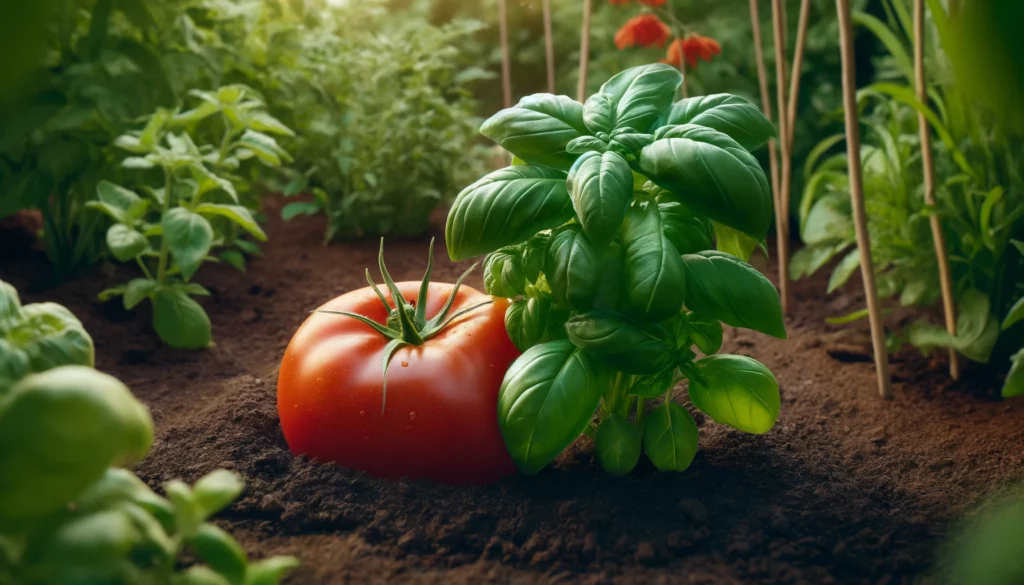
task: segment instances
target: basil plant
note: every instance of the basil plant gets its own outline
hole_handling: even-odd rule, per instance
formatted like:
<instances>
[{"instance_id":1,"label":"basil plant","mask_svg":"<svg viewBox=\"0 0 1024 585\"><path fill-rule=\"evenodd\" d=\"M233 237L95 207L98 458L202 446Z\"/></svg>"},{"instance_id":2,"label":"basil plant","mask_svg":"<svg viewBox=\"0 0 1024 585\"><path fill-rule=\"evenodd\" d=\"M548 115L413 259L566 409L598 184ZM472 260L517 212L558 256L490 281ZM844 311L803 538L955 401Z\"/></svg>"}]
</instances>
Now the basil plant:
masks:
<instances>
[{"instance_id":1,"label":"basil plant","mask_svg":"<svg viewBox=\"0 0 1024 585\"><path fill-rule=\"evenodd\" d=\"M454 261L486 253L484 283L489 294L515 299L505 316L508 334L523 353L507 371L499 393L498 420L508 449L523 472L536 474L584 432L595 439L597 461L611 474L631 472L643 451L659 470L685 471L698 449L698 428L689 412L671 399L674 386L686 379L691 403L713 420L750 433L764 433L774 426L781 406L777 381L765 366L746 356L715 355L722 345L723 323L786 337L778 293L770 281L745 261L770 228L772 202L768 181L751 151L774 136L774 128L754 105L738 97L721 94L672 102L683 77L674 67L658 64L629 69L611 78L584 105L564 96L534 94L485 121L481 132L515 155L512 166L490 173L458 194L446 222L447 247Z\"/></svg>"},{"instance_id":2,"label":"basil plant","mask_svg":"<svg viewBox=\"0 0 1024 585\"><path fill-rule=\"evenodd\" d=\"M14 287L0 280L0 583L23 585L105 584L118 585L275 585L296 563L295 558L279 557L251 563L235 539L206 519L232 502L244 489L240 476L224 470L214 471L190 487L177 480L165 484L166 498L159 496L124 467L143 459L153 443L153 425L148 411L119 380L93 369L94 346L79 320L60 304L41 303L22 306ZM180 564L185 553L203 562L182 570Z\"/></svg>"}]
</instances>

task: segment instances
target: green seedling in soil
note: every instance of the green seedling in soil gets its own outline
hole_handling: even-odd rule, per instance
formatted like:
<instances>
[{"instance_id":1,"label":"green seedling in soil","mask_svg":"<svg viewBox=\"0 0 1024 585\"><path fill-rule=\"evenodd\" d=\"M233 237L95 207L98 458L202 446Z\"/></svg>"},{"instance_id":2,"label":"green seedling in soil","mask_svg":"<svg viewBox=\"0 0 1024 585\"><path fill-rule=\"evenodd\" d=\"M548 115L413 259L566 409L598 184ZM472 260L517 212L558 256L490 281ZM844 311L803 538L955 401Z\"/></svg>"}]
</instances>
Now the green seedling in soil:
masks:
<instances>
[{"instance_id":1,"label":"green seedling in soil","mask_svg":"<svg viewBox=\"0 0 1024 585\"><path fill-rule=\"evenodd\" d=\"M114 145L133 154L122 161L123 168L139 170L143 180L136 191L104 180L97 187L97 200L89 203L115 220L105 236L110 253L121 262L135 262L143 276L101 293L101 301L120 296L129 311L148 298L153 304L152 324L159 337L174 348L203 349L211 343L211 324L203 308L191 297L209 294L205 288L191 280L205 261L224 261L244 272L247 254L260 253L257 245L240 234L265 242L266 235L239 194L248 181L236 175L249 160L265 166L278 167L289 157L270 134L291 135L291 131L264 111L263 105L245 86L232 85L211 93L194 91L201 101L197 107L179 114L162 109L151 116L141 132L119 136ZM219 145L196 143L199 124L219 118L222 131Z\"/></svg>"},{"instance_id":2,"label":"green seedling in soil","mask_svg":"<svg viewBox=\"0 0 1024 585\"><path fill-rule=\"evenodd\" d=\"M675 68L658 64L629 69L613 77L582 105L565 96L534 94L485 121L481 132L515 155L512 166L490 173L459 194L447 218L447 250L455 261L486 253L484 282L489 294L516 299L506 313L507 332L523 353L508 369L499 395L498 416L504 440L519 468L528 474L540 471L583 432L595 437L597 461L612 474L632 471L642 450L659 470L685 471L697 453L697 428L691 413L672 400L671 390L685 378L693 405L714 420L750 433L764 433L774 426L780 407L778 383L768 368L746 356L714 355L722 344L722 322L785 338L779 295L773 285L746 261L770 228L772 201L767 179L751 152L775 135L774 128L753 104L732 95L717 95L672 101L683 77ZM648 412L648 402L660 400L660 405Z\"/></svg>"},{"instance_id":3,"label":"green seedling in soil","mask_svg":"<svg viewBox=\"0 0 1024 585\"><path fill-rule=\"evenodd\" d=\"M113 583L127 585L274 585L297 563L294 559L281 557L251 563L235 539L207 520L234 500L244 489L240 476L221 469L201 478L192 488L177 480L165 484L166 498L158 495L123 467L143 459L153 442L153 425L147 409L117 379L92 369L94 348L91 339L74 316L63 306L47 303L22 306L14 288L0 280L0 583L27 585L61 585L69 583ZM204 564L181 569L181 557L186 551Z\"/></svg>"}]
</instances>

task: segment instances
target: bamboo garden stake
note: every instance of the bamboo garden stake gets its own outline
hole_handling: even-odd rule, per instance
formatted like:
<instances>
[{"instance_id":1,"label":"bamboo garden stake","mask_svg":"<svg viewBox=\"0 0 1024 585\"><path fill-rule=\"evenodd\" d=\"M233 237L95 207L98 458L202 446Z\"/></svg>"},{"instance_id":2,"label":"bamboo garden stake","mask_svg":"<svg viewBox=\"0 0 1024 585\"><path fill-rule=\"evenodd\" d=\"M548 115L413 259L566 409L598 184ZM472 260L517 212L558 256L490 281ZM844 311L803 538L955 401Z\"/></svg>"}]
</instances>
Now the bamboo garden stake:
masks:
<instances>
[{"instance_id":1,"label":"bamboo garden stake","mask_svg":"<svg viewBox=\"0 0 1024 585\"><path fill-rule=\"evenodd\" d=\"M782 308L784 313L788 313L790 308L789 273L789 212L786 193L789 181L790 164L788 164L790 156L789 149L790 142L789 131L790 126L787 115L786 85L785 28L782 0L772 0L772 11L773 29L776 63L776 77L780 162L780 175L779 192L775 197L777 201L776 212L777 239L779 270L779 284Z\"/></svg>"},{"instance_id":2,"label":"bamboo garden stake","mask_svg":"<svg viewBox=\"0 0 1024 585\"><path fill-rule=\"evenodd\" d=\"M768 87L766 67L764 63L763 44L761 32L758 0L749 0L750 13L755 53L763 115L770 121L772 120L771 103ZM772 196L776 216L776 225L778 231L780 218L778 197L780 192L779 182L778 162L775 139L768 142Z\"/></svg>"},{"instance_id":3,"label":"bamboo garden stake","mask_svg":"<svg viewBox=\"0 0 1024 585\"><path fill-rule=\"evenodd\" d=\"M956 318L952 282L944 235L940 219L937 214L931 214L930 223L938 267L946 328L952 337L956 335ZM917 96L921 103L927 103L927 90L924 67L924 0L914 0L914 59L915 81ZM929 207L935 207L934 164L928 122L923 112L918 112L918 120L924 179L924 200ZM955 348L949 348L950 375L954 380L959 378L959 361Z\"/></svg>"},{"instance_id":4,"label":"bamboo garden stake","mask_svg":"<svg viewBox=\"0 0 1024 585\"><path fill-rule=\"evenodd\" d=\"M545 43L548 92L553 94L556 92L555 77L555 69L553 39L552 23L551 0L543 0L543 16Z\"/></svg>"},{"instance_id":5,"label":"bamboo garden stake","mask_svg":"<svg viewBox=\"0 0 1024 585\"><path fill-rule=\"evenodd\" d=\"M589 48L591 21L591 0L583 0L583 10L581 34L580 57L577 98L580 103L584 102L586 98L587 77L589 62Z\"/></svg>"},{"instance_id":6,"label":"bamboo garden stake","mask_svg":"<svg viewBox=\"0 0 1024 585\"><path fill-rule=\"evenodd\" d=\"M851 14L849 0L836 0L840 34L840 44L842 68L842 85L849 172L850 193L855 225L856 237L861 259L860 265L867 302L878 388L881 397L887 399L892 398L892 391L884 332L876 285L863 195L857 101L856 97L855 60L853 45Z\"/></svg>"}]
</instances>

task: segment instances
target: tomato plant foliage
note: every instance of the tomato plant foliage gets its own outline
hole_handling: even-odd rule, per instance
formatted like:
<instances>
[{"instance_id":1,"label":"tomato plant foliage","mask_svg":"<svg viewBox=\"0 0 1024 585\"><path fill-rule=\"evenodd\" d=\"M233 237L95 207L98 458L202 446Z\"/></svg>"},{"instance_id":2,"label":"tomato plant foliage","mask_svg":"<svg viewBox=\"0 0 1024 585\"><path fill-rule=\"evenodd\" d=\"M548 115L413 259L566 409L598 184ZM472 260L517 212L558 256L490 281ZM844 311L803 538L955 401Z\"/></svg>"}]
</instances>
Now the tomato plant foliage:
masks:
<instances>
[{"instance_id":1,"label":"tomato plant foliage","mask_svg":"<svg viewBox=\"0 0 1024 585\"><path fill-rule=\"evenodd\" d=\"M499 393L498 416L504 440L521 471L536 474L582 433L594 435L598 462L612 474L628 473L644 451L658 469L683 471L697 452L697 430L690 412L671 400L671 389L688 378L692 404L716 421L754 434L769 431L779 414L779 386L769 370L749 357L712 355L722 346L722 323L786 337L778 295L772 284L746 261L757 242L763 241L769 226L772 204L767 179L750 152L774 136L774 128L751 103L732 95L672 100L683 78L675 68L660 64L633 68L616 75L582 105L564 96L532 95L485 121L482 132L516 156L513 166L490 173L458 194L445 225L449 255L456 260L487 253L484 284L490 294L515 299L506 313L507 332L524 354L509 367ZM645 402L663 397L663 402L649 414Z\"/></svg>"}]
</instances>

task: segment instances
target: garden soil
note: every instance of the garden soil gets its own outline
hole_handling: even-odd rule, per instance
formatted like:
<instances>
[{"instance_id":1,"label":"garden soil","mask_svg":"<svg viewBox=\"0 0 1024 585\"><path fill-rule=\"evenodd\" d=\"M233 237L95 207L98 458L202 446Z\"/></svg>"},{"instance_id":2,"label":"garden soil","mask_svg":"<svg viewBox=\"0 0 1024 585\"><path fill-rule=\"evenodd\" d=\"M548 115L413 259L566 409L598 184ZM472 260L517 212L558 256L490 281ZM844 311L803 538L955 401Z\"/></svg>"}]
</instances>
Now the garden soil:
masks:
<instances>
[{"instance_id":1,"label":"garden soil","mask_svg":"<svg viewBox=\"0 0 1024 585\"><path fill-rule=\"evenodd\" d=\"M376 266L377 242L322 246L323 219L277 220L279 202L271 201L265 257L253 261L244 275L226 266L206 266L198 278L213 294L202 301L214 322L215 347L198 353L162 348L151 330L147 309L126 313L117 302L102 304L95 299L103 288L132 276L122 267L102 266L60 288L48 288L46 261L22 228L9 225L0 231L0 277L22 289L25 302L52 300L65 304L80 317L97 342L97 368L122 378L151 409L157 426L157 443L137 471L154 488L175 477L191 481L216 468L231 468L246 477L247 491L220 519L253 555L294 554L303 562L287 583L304 585L355 583L469 584L504 583L931 583L942 541L957 518L1024 473L1024 401L998 401L998 382L968 369L964 382L949 381L942 355L929 360L907 350L893 357L894 400L878 398L865 323L832 328L823 319L862 307L855 281L843 293L826 298L824 277L797 283L788 340L780 341L749 331L727 328L723 351L753 356L771 368L781 384L782 413L773 431L758 437L731 430L697 414L701 449L687 473L662 475L645 462L625 478L608 477L595 464L586 438L535 477L516 477L488 487L447 487L408 481L393 482L291 456L282 437L275 404L277 366L290 337L309 312L324 301L365 284L363 268ZM425 266L427 241L388 241L386 251L390 272L400 279L419 279ZM454 280L464 267L444 260L434 270L435 280ZM469 280L479 287L479 272Z\"/></svg>"}]
</instances>

